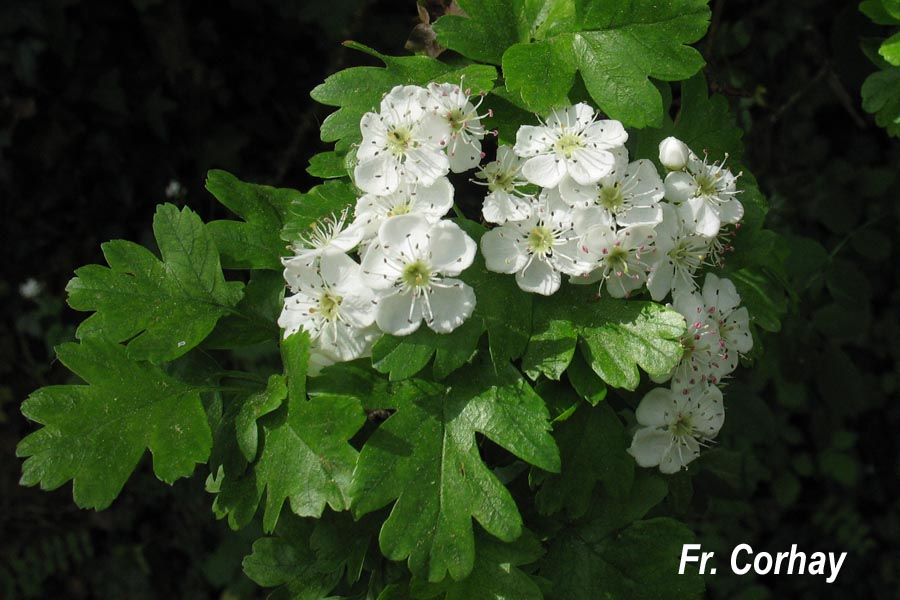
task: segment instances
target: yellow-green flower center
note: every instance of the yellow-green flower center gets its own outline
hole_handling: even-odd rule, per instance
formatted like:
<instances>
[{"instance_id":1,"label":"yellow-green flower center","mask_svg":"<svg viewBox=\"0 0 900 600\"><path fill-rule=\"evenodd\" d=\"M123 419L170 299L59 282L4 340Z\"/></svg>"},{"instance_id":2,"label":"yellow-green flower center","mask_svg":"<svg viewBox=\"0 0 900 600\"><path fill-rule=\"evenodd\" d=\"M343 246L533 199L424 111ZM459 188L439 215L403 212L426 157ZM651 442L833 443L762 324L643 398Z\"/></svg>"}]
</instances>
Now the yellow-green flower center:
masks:
<instances>
[{"instance_id":1,"label":"yellow-green flower center","mask_svg":"<svg viewBox=\"0 0 900 600\"><path fill-rule=\"evenodd\" d=\"M624 197L619 185L616 184L611 186L602 186L600 189L597 200L599 204L611 212L615 212L623 206L624 202Z\"/></svg>"},{"instance_id":2,"label":"yellow-green flower center","mask_svg":"<svg viewBox=\"0 0 900 600\"><path fill-rule=\"evenodd\" d=\"M409 202L402 202L393 206L387 213L388 217L407 214L411 212L411 207Z\"/></svg>"},{"instance_id":3,"label":"yellow-green flower center","mask_svg":"<svg viewBox=\"0 0 900 600\"><path fill-rule=\"evenodd\" d=\"M561 154L567 159L571 158L576 150L584 146L584 142L581 137L570 133L565 133L554 143L554 151L559 154Z\"/></svg>"},{"instance_id":4,"label":"yellow-green flower center","mask_svg":"<svg viewBox=\"0 0 900 600\"><path fill-rule=\"evenodd\" d=\"M527 244L532 254L547 254L552 248L554 240L552 230L545 226L534 226L528 235Z\"/></svg>"},{"instance_id":5,"label":"yellow-green flower center","mask_svg":"<svg viewBox=\"0 0 900 600\"><path fill-rule=\"evenodd\" d=\"M420 288L428 286L431 281L431 270L427 264L420 260L407 264L403 270L401 275L401 279L409 288Z\"/></svg>"},{"instance_id":6,"label":"yellow-green flower center","mask_svg":"<svg viewBox=\"0 0 900 600\"><path fill-rule=\"evenodd\" d=\"M450 110L447 116L451 129L455 132L460 131L466 127L467 116L460 108Z\"/></svg>"},{"instance_id":7,"label":"yellow-green flower center","mask_svg":"<svg viewBox=\"0 0 900 600\"><path fill-rule=\"evenodd\" d=\"M515 189L515 181L514 174L509 171L499 171L489 180L488 185L489 190L492 192L499 190L511 192Z\"/></svg>"},{"instance_id":8,"label":"yellow-green flower center","mask_svg":"<svg viewBox=\"0 0 900 600\"><path fill-rule=\"evenodd\" d=\"M395 155L402 155L409 149L412 144L412 134L407 128L397 128L396 129L392 129L387 132L387 145L388 151Z\"/></svg>"},{"instance_id":9,"label":"yellow-green flower center","mask_svg":"<svg viewBox=\"0 0 900 600\"><path fill-rule=\"evenodd\" d=\"M338 317L340 305L342 301L342 297L335 294L329 290L323 292L319 301L319 311L325 319L331 321Z\"/></svg>"},{"instance_id":10,"label":"yellow-green flower center","mask_svg":"<svg viewBox=\"0 0 900 600\"><path fill-rule=\"evenodd\" d=\"M698 196L714 196L717 191L717 187L716 187L718 176L710 176L706 174L703 174L696 176L695 180L698 186Z\"/></svg>"},{"instance_id":11,"label":"yellow-green flower center","mask_svg":"<svg viewBox=\"0 0 900 600\"><path fill-rule=\"evenodd\" d=\"M679 415L677 421L669 427L672 434L678 437L691 436L693 435L694 429L689 417L685 415Z\"/></svg>"},{"instance_id":12,"label":"yellow-green flower center","mask_svg":"<svg viewBox=\"0 0 900 600\"><path fill-rule=\"evenodd\" d=\"M618 273L627 273L628 269L628 252L625 248L618 247L611 248L606 256L606 262L612 270Z\"/></svg>"}]
</instances>

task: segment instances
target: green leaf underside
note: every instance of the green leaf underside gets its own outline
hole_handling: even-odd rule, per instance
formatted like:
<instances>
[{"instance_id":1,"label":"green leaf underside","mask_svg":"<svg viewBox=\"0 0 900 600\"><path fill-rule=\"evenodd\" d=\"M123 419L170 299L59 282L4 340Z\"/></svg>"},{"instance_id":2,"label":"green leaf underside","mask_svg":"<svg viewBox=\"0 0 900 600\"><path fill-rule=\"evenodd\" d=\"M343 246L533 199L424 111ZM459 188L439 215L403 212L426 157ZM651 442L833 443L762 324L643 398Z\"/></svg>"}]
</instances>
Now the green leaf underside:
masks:
<instances>
[{"instance_id":1,"label":"green leaf underside","mask_svg":"<svg viewBox=\"0 0 900 600\"><path fill-rule=\"evenodd\" d=\"M312 90L311 97L322 104L341 108L326 118L321 127L321 139L326 142L342 140L358 141L361 137L359 122L365 112L377 111L383 95L398 85L425 85L432 81L456 83L463 81L465 87L471 88L473 92L490 91L497 76L496 70L491 66L474 64L462 68L458 68L425 56L392 57L383 55L363 45L347 42L348 46L376 57L385 64L385 68L375 67L354 67L340 71L330 76L321 84Z\"/></svg>"},{"instance_id":2,"label":"green leaf underside","mask_svg":"<svg viewBox=\"0 0 900 600\"><path fill-rule=\"evenodd\" d=\"M471 574L460 582L448 578L437 584L414 578L411 584L412 593L416 598L429 599L444 593L444 600L471 600L475 599L496 600L505 600L512 597L518 600L543 600L543 596L535 581L517 567L532 563L542 556L543 549L539 541L527 530L514 543L501 543L480 532L476 537L476 548L478 559Z\"/></svg>"},{"instance_id":3,"label":"green leaf underside","mask_svg":"<svg viewBox=\"0 0 900 600\"><path fill-rule=\"evenodd\" d=\"M683 544L694 542L694 536L688 528L674 519L662 518L640 520L649 510L666 496L666 483L656 475L642 470L636 472L631 490L624 498L605 495L593 502L585 522L562 530L551 543L547 554L540 564L539 575L549 578L556 584L547 600L595 600L599 597L634 600L677 600L703 597L704 582L695 569L690 569L683 575L677 574Z\"/></svg>"},{"instance_id":4,"label":"green leaf underside","mask_svg":"<svg viewBox=\"0 0 900 600\"><path fill-rule=\"evenodd\" d=\"M162 255L162 262L143 246L117 239L103 245L103 251L110 268L92 264L78 269L66 288L70 307L82 311L97 311L78 326L78 339L98 338L116 342L128 341L128 356L134 359L158 362L173 360L195 347L212 331L220 317L229 312L242 298L242 283L225 281L221 270L218 253L211 236L198 216L187 208L180 211L170 203L158 207L152 226Z\"/></svg>"},{"instance_id":5,"label":"green leaf underside","mask_svg":"<svg viewBox=\"0 0 900 600\"><path fill-rule=\"evenodd\" d=\"M580 73L591 97L606 114L632 127L661 126L663 117L662 97L648 77L669 81L686 79L699 71L705 63L698 51L686 45L697 41L706 33L710 15L706 0L680 0L661 4L652 0L614 0L606 2L560 1L537 3L526 0L471 0L459 3L469 16L444 16L433 25L440 43L467 56L502 65L507 88L518 93L533 112L545 112L551 107L564 105L576 72Z\"/></svg>"},{"instance_id":6,"label":"green leaf underside","mask_svg":"<svg viewBox=\"0 0 900 600\"><path fill-rule=\"evenodd\" d=\"M638 366L652 376L663 376L678 364L682 352L678 339L685 329L684 319L676 312L652 302L596 298L593 286L569 286L564 287L551 298L535 298L533 332L523 359L523 366L532 378L540 374L557 380L571 361L577 344L581 345L584 355L594 372L610 386L634 390L640 381Z\"/></svg>"},{"instance_id":7,"label":"green leaf underside","mask_svg":"<svg viewBox=\"0 0 900 600\"><path fill-rule=\"evenodd\" d=\"M80 344L68 343L57 348L59 360L88 384L46 386L33 393L22 405L23 415L45 426L20 441L17 456L26 457L21 480L22 485L40 484L43 489L54 489L73 479L73 498L80 507L102 509L111 505L147 448L152 452L155 475L168 483L191 474L196 463L205 463L211 453L212 437L198 389L171 378L150 363L130 360L123 346L103 340L85 339Z\"/></svg>"},{"instance_id":8,"label":"green leaf underside","mask_svg":"<svg viewBox=\"0 0 900 600\"><path fill-rule=\"evenodd\" d=\"M243 221L221 220L211 222L207 226L220 252L223 266L229 269L264 269L281 270L280 257L286 254L285 246L279 235L289 206L301 195L298 191L286 188L282 189L243 182L225 171L213 170L208 173L206 187L222 204L244 220Z\"/></svg>"},{"instance_id":9,"label":"green leaf underside","mask_svg":"<svg viewBox=\"0 0 900 600\"><path fill-rule=\"evenodd\" d=\"M874 114L878 125L886 129L889 135L900 137L900 67L891 67L872 74L864 81L862 88L863 108L869 113Z\"/></svg>"},{"instance_id":10,"label":"green leaf underside","mask_svg":"<svg viewBox=\"0 0 900 600\"><path fill-rule=\"evenodd\" d=\"M382 552L393 561L407 559L411 572L432 582L442 580L448 572L457 581L472 572L475 552L471 518L475 518L489 533L505 541L513 541L521 534L522 520L511 495L482 461L477 448L475 433L480 432L521 459L549 471L559 470L559 456L549 430L549 415L542 400L510 365L498 371L482 359L448 379L447 392L426 396L396 397L395 413L381 425L363 447L351 486L352 510L359 517L397 500L379 535Z\"/></svg>"},{"instance_id":11,"label":"green leaf underside","mask_svg":"<svg viewBox=\"0 0 900 600\"><path fill-rule=\"evenodd\" d=\"M243 559L243 568L248 577L260 586L277 588L267 597L271 600L321 600L327 597L331 590L337 585L340 578L340 570L328 569L318 561L317 556L310 543L313 524L297 519L285 518L280 521L276 536L261 538L253 543L252 553Z\"/></svg>"},{"instance_id":12,"label":"green leaf underside","mask_svg":"<svg viewBox=\"0 0 900 600\"><path fill-rule=\"evenodd\" d=\"M558 475L540 472L533 478L542 484L535 497L539 511L544 514L553 514L565 508L570 518L579 518L587 512L597 483L602 483L606 493L615 498L623 499L631 488L634 472L634 461L625 450L629 441L623 426L613 410L606 404L593 408L582 404L572 417L554 425L554 437L559 445L562 461L562 470Z\"/></svg>"},{"instance_id":13,"label":"green leaf underside","mask_svg":"<svg viewBox=\"0 0 900 600\"><path fill-rule=\"evenodd\" d=\"M357 453L347 442L365 422L365 416L357 399L347 397L306 399L305 380L309 348L308 336L302 333L290 336L281 345L287 378L288 398L286 409L262 420L263 441L258 460L242 475L231 479L227 474L221 485L214 507L220 518L227 515L232 528L242 527L252 518L265 492L263 527L265 531L274 531L284 502L288 501L293 512L299 516L320 517L326 504L335 510L345 510L349 505L349 487L351 474L356 463Z\"/></svg>"}]
</instances>

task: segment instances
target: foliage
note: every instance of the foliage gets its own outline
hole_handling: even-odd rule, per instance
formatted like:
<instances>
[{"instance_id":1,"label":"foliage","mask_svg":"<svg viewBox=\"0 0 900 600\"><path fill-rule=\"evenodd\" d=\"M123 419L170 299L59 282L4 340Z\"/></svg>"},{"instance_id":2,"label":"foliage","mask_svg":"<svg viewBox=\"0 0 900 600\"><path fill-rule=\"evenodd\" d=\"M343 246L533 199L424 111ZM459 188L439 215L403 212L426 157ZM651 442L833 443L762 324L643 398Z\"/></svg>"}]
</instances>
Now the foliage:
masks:
<instances>
[{"instance_id":1,"label":"foliage","mask_svg":"<svg viewBox=\"0 0 900 600\"><path fill-rule=\"evenodd\" d=\"M22 410L42 427L21 442L25 483L55 488L71 480L78 505L106 507L137 468L125 494L150 474L138 461L150 448L154 475L171 483L207 461L215 513L248 539L259 535L243 565L248 576L278 598L474 598L700 597L705 583L697 575L674 576L681 544L698 539L723 556L738 541L845 546L874 565L851 564L860 587L900 577L878 550L898 539L890 511L874 518L872 507L891 506L890 459L870 462L878 446L855 432L866 427L887 439L898 416L882 400L895 389L896 320L878 301L893 294L883 263L893 257L894 215L887 201L897 149L878 141L884 156L874 156L861 132L842 148L810 131L818 110L833 111L845 101L819 98L793 105L798 123L761 125L773 112L762 95L730 99L709 90L739 89L762 79L763 63L734 59L748 26L726 10L715 40L698 46L711 68L696 77L704 61L691 46L705 34L709 13L704 2L671 3L682 19L661 19L640 2L593 9L587 2L461 2L469 16L445 16L434 25L440 42L463 57L389 57L354 44L386 67L352 67L328 78L313 97L339 109L323 123L322 137L337 148L311 158L310 174L331 180L304 192L246 183L223 171L210 171L206 187L237 219L190 199L207 224L192 210L161 206L154 229L161 257L133 243L116 241L103 246L109 265L80 268L69 289L72 308L95 311L78 330L79 343L59 346L58 356L86 384L50 386L33 393ZM476 289L487 289L468 324L445 337L424 329L409 337L382 337L371 358L333 367L306 383L303 336L283 340L278 361L276 321L283 291L280 258L311 222L347 205L358 195L347 179L359 130L352 128L392 85L462 77L469 86L489 92L485 107L536 110L590 98L611 116L642 128L628 143L633 153L654 156L658 140L672 134L717 156L726 152L741 181L747 216L725 264L754 320L754 369L729 386L729 421L717 447L686 473L663 477L636 467L624 450L642 378L666 372L679 358L680 317L651 301L590 300L591 294L570 288L550 299L530 297L478 261L462 278ZM721 576L705 579L711 595L767 597L766 586L815 595L815 582L749 582ZM864 105L893 134L889 72L890 38L876 82L863 87ZM750 17L788 39L801 7ZM797 152L775 166L765 143L775 137ZM813 515L810 533L778 532L784 524L806 512ZM484 230L462 199L462 225L476 241ZM603 80L610 68L623 68L623 81ZM91 563L92 553L78 550L70 562ZM791 50L770 44L767 51L784 60ZM785 99L797 90L788 87L767 92ZM869 500L853 496L866 481ZM866 468L884 477L873 483Z\"/></svg>"}]
</instances>

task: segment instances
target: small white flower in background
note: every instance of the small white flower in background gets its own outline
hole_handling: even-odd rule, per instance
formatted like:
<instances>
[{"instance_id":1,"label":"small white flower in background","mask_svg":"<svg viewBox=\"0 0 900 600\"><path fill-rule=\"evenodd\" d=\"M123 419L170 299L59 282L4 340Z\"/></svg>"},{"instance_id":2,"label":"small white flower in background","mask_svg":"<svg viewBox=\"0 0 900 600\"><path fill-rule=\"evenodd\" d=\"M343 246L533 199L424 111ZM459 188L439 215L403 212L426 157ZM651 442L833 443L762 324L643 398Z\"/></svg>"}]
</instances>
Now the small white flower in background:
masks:
<instances>
[{"instance_id":1,"label":"small white flower in background","mask_svg":"<svg viewBox=\"0 0 900 600\"><path fill-rule=\"evenodd\" d=\"M43 292L43 287L40 282L33 278L29 278L19 285L19 294L24 298L30 300L35 300Z\"/></svg>"},{"instance_id":2,"label":"small white flower in background","mask_svg":"<svg viewBox=\"0 0 900 600\"><path fill-rule=\"evenodd\" d=\"M165 194L167 198L176 198L182 196L184 192L184 188L180 182L172 178L168 184L165 190Z\"/></svg>"},{"instance_id":3,"label":"small white flower in background","mask_svg":"<svg viewBox=\"0 0 900 600\"><path fill-rule=\"evenodd\" d=\"M518 131L514 148L516 154L527 159L522 168L522 173L528 181L545 188L556 187L565 176L569 176L578 183L584 185L594 183L611 172L615 166L615 156L610 150L624 145L628 136L621 122L613 120L598 120L593 108L583 102L574 106L554 111L542 126L521 126Z\"/></svg>"},{"instance_id":4,"label":"small white flower in background","mask_svg":"<svg viewBox=\"0 0 900 600\"><path fill-rule=\"evenodd\" d=\"M561 197L569 204L576 207L598 207L608 212L618 227L627 227L637 225L655 225L662 220L662 211L659 201L664 197L664 184L651 160L642 159L629 163L627 152L624 148L616 152L617 164L610 174L600 179L597 184L582 185L570 178L564 178L559 187Z\"/></svg>"},{"instance_id":5,"label":"small white flower in background","mask_svg":"<svg viewBox=\"0 0 900 600\"><path fill-rule=\"evenodd\" d=\"M381 196L373 194L367 194L358 199L355 210L355 219L354 224L360 228L363 239L370 239L376 235L381 224L388 218L405 214L421 214L431 223L436 223L453 207L454 189L446 177L441 177L430 185L402 183L396 191L390 194Z\"/></svg>"},{"instance_id":6,"label":"small white flower in background","mask_svg":"<svg viewBox=\"0 0 900 600\"><path fill-rule=\"evenodd\" d=\"M719 334L719 324L715 317L715 313L706 306L699 292L675 294L671 307L685 317L687 328L680 341L683 352L682 358L671 374L665 377L650 377L653 381L660 383L667 381L671 376L673 389L684 391L706 383L719 384L723 378L735 370L738 363L738 353L728 353L724 342Z\"/></svg>"},{"instance_id":7,"label":"small white flower in background","mask_svg":"<svg viewBox=\"0 0 900 600\"><path fill-rule=\"evenodd\" d=\"M725 278L721 278L709 272L706 276L702 290L703 301L707 311L718 324L718 333L723 342L725 352L730 355L745 354L753 348L753 340L749 328L749 315L746 307L739 307L741 300L733 282Z\"/></svg>"},{"instance_id":8,"label":"small white flower in background","mask_svg":"<svg viewBox=\"0 0 900 600\"><path fill-rule=\"evenodd\" d=\"M361 118L360 127L363 138L357 152L358 163L354 170L354 179L357 186L367 193L385 195L396 191L402 180L429 185L449 172L449 162L444 150L451 133L448 122L427 109L431 100L426 89L416 86L396 86L382 99L380 113L367 113Z\"/></svg>"},{"instance_id":9,"label":"small white flower in background","mask_svg":"<svg viewBox=\"0 0 900 600\"><path fill-rule=\"evenodd\" d=\"M710 249L711 240L694 232L693 227L687 226L679 211L674 205L662 203L663 220L656 226L656 251L650 258L650 270L647 282L647 286L653 300L662 301L670 292L674 295L694 291L697 287L695 280L695 272L706 262Z\"/></svg>"},{"instance_id":10,"label":"small white flower in background","mask_svg":"<svg viewBox=\"0 0 900 600\"><path fill-rule=\"evenodd\" d=\"M380 334L373 326L375 319L375 295L362 281L359 264L345 254L337 252L328 252L321 255L316 265L310 266L300 264L286 265L284 276L287 283L294 294L285 298L283 310L277 321L287 337L302 329L309 332L312 347L325 357L333 361L347 361L369 355L374 342Z\"/></svg>"},{"instance_id":11,"label":"small white flower in background","mask_svg":"<svg viewBox=\"0 0 900 600\"><path fill-rule=\"evenodd\" d=\"M690 150L684 142L673 137L667 137L659 143L659 161L665 168L671 171L681 171L686 167L690 154Z\"/></svg>"},{"instance_id":12,"label":"small white flower in background","mask_svg":"<svg viewBox=\"0 0 900 600\"><path fill-rule=\"evenodd\" d=\"M470 286L460 280L453 278L472 264L476 250L476 243L452 221L444 220L432 225L423 215L409 214L390 218L382 223L375 241L366 249L362 261L362 270L366 284L380 293L375 319L380 329L393 335L408 335L417 330L424 319L429 328L438 333L449 333L461 325L473 312L476 300L474 292Z\"/></svg>"},{"instance_id":13,"label":"small white flower in background","mask_svg":"<svg viewBox=\"0 0 900 600\"><path fill-rule=\"evenodd\" d=\"M592 265L579 257L580 249L579 235L574 231L573 211L559 199L557 190L547 190L537 199L530 199L528 203L528 215L522 220L508 222L485 233L481 240L481 249L485 259L487 269L499 273L516 274L516 282L522 290L548 296L556 292L560 286L562 273L573 275L583 275L591 271Z\"/></svg>"},{"instance_id":14,"label":"small white flower in background","mask_svg":"<svg viewBox=\"0 0 900 600\"><path fill-rule=\"evenodd\" d=\"M470 90L463 91L459 85L447 83L432 83L428 85L429 99L429 109L445 120L450 131L449 139L446 145L446 150L451 171L460 173L476 167L480 163L482 156L481 140L485 137L485 129L481 123L482 116L476 113L481 100L475 105L470 100ZM491 116L490 111L487 116Z\"/></svg>"},{"instance_id":15,"label":"small white flower in background","mask_svg":"<svg viewBox=\"0 0 900 600\"><path fill-rule=\"evenodd\" d=\"M649 268L646 259L656 251L653 245L655 234L652 227L638 226L618 229L607 210L598 206L584 209L578 209L575 213L575 230L580 236L581 243L580 247L583 259L591 263L591 273L581 277L573 277L570 281L575 284L587 284L601 282L601 291L604 286L610 295L617 298L627 297L635 290L640 288L645 282Z\"/></svg>"},{"instance_id":16,"label":"small white flower in background","mask_svg":"<svg viewBox=\"0 0 900 600\"><path fill-rule=\"evenodd\" d=\"M629 451L640 467L658 467L661 472L667 474L676 473L699 456L701 447L709 444L718 434L724 422L724 408L721 391L716 386L707 385L694 388L685 394L680 391L664 388L655 388L644 396L635 412L637 421L642 427L635 432Z\"/></svg>"},{"instance_id":17,"label":"small white flower in background","mask_svg":"<svg viewBox=\"0 0 900 600\"><path fill-rule=\"evenodd\" d=\"M737 198L736 176L722 163L717 162L709 163L707 154L702 161L691 151L684 171L670 171L665 180L665 196L669 201L684 205L687 223L692 224L697 233L706 237L717 237L722 224L732 224L740 221L744 213L744 207Z\"/></svg>"},{"instance_id":18,"label":"small white flower in background","mask_svg":"<svg viewBox=\"0 0 900 600\"><path fill-rule=\"evenodd\" d=\"M286 257L282 259L283 266L308 267L312 266L323 253L332 251L347 252L356 247L362 239L362 231L355 223L348 224L348 218L349 209L345 208L340 214L323 218L311 224L309 233L291 246L294 253L294 257Z\"/></svg>"},{"instance_id":19,"label":"small white flower in background","mask_svg":"<svg viewBox=\"0 0 900 600\"><path fill-rule=\"evenodd\" d=\"M500 145L497 151L497 160L487 163L476 173L476 177L486 181L477 183L482 183L488 187L489 192L486 196L483 205L482 214L487 222L498 224L525 219L530 213L529 202L518 189L528 184L521 174L521 166L525 161L514 153L512 148L506 145Z\"/></svg>"}]
</instances>

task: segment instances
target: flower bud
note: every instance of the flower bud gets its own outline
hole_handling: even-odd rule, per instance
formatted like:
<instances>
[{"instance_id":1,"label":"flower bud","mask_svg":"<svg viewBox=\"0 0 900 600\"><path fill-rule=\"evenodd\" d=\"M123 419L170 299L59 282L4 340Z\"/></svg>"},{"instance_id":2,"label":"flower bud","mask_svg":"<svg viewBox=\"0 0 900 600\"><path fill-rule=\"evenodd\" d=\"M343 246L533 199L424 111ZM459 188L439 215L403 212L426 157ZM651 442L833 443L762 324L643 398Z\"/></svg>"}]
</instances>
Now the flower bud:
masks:
<instances>
[{"instance_id":1,"label":"flower bud","mask_svg":"<svg viewBox=\"0 0 900 600\"><path fill-rule=\"evenodd\" d=\"M679 171L685 168L689 155L689 150L685 143L673 137L668 137L659 143L659 159L662 165L672 171Z\"/></svg>"}]
</instances>

